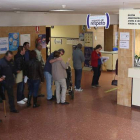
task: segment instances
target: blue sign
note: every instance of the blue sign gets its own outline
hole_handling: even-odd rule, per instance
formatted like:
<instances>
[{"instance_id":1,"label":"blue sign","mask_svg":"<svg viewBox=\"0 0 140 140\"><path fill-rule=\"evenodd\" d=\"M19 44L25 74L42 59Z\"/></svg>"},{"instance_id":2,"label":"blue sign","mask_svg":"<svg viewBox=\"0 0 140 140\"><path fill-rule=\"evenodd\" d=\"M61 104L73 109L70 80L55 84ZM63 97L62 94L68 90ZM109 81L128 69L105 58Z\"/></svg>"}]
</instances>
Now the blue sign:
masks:
<instances>
[{"instance_id":1,"label":"blue sign","mask_svg":"<svg viewBox=\"0 0 140 140\"><path fill-rule=\"evenodd\" d=\"M105 15L97 16L95 16L87 15L87 28L90 29L92 27L97 27L95 28L100 27L105 27L105 29L108 29L110 25L110 18L109 13L105 13Z\"/></svg>"},{"instance_id":2,"label":"blue sign","mask_svg":"<svg viewBox=\"0 0 140 140\"><path fill-rule=\"evenodd\" d=\"M9 50L12 51L16 51L18 49L19 43L19 33L9 33Z\"/></svg>"}]
</instances>

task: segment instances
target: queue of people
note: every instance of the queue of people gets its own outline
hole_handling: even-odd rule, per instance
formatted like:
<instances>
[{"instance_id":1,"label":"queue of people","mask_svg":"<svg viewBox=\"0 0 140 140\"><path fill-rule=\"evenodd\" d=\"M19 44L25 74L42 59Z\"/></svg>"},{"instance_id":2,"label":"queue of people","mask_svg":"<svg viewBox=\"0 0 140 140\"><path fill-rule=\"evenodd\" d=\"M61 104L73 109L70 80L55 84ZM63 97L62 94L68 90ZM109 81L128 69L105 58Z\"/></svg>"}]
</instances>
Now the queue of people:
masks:
<instances>
[{"instance_id":1,"label":"queue of people","mask_svg":"<svg viewBox=\"0 0 140 140\"><path fill-rule=\"evenodd\" d=\"M66 63L63 61L61 55L62 57L65 53L64 49L60 49L51 53L46 62L46 64L42 56L41 51L42 47L41 44L37 44L35 50L29 50L29 43L25 42L23 45L18 47L18 51L16 55L14 57L14 62L13 59L13 54L11 51L7 51L4 57L5 58L0 59L0 91L1 93L5 91L7 91L7 93L9 100L10 111L14 113L18 113L18 110L16 110L14 102L14 93L13 88L15 83L15 79L16 79L17 87L17 103L22 105L27 104L27 108L31 106L31 100L33 96L33 108L39 107L39 104L37 103L37 99L38 97L42 97L45 96L41 94L41 83L44 82L44 77L46 81L47 101L51 101L55 100L55 96L54 98L52 90L53 80L55 83L56 89L56 103L65 105L69 104L66 100L66 92L67 88L66 83L67 73L66 75L66 70L69 65L70 57ZM75 91L80 92L84 91L83 90L81 86L82 70L85 59L84 55L81 49L82 49L82 45L78 44L76 48L73 52L73 64L75 72ZM94 73L92 83L92 87L99 87L99 80L101 73L101 55L100 51L103 47L101 45L97 45L91 56L91 65L93 69ZM28 98L26 98L24 94L24 89L25 87L24 78L26 75L28 78L27 82L28 88ZM21 80L20 80L16 77L22 77ZM0 94L1 97L3 95L1 94Z\"/></svg>"}]
</instances>

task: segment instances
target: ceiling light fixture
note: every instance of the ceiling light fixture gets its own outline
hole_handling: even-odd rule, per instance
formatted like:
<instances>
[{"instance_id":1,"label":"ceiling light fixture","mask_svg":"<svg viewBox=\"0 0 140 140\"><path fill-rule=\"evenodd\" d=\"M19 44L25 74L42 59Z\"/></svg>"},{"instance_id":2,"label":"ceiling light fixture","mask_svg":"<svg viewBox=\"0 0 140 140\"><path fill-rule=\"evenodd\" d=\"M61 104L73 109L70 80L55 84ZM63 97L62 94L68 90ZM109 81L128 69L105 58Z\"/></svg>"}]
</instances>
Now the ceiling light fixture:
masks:
<instances>
[{"instance_id":1,"label":"ceiling light fixture","mask_svg":"<svg viewBox=\"0 0 140 140\"><path fill-rule=\"evenodd\" d=\"M64 9L60 9L58 10L49 10L52 11L56 12L54 11L58 12L61 11L59 12L68 11L75 11L73 10Z\"/></svg>"},{"instance_id":2,"label":"ceiling light fixture","mask_svg":"<svg viewBox=\"0 0 140 140\"><path fill-rule=\"evenodd\" d=\"M19 10L21 8L11 8L14 10Z\"/></svg>"},{"instance_id":3,"label":"ceiling light fixture","mask_svg":"<svg viewBox=\"0 0 140 140\"><path fill-rule=\"evenodd\" d=\"M65 9L66 7L66 5L62 5L62 7L63 9L51 10L49 11L60 12L64 12L69 11L73 11L75 10Z\"/></svg>"}]
</instances>

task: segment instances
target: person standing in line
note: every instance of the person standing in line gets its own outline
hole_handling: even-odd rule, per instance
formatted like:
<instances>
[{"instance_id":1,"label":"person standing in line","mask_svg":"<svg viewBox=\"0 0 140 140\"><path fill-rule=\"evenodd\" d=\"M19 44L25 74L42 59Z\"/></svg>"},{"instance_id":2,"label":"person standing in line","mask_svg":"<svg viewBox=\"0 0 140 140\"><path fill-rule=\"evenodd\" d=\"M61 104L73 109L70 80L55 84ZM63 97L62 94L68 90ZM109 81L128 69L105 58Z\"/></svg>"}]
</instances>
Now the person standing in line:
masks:
<instances>
[{"instance_id":1,"label":"person standing in line","mask_svg":"<svg viewBox=\"0 0 140 140\"><path fill-rule=\"evenodd\" d=\"M42 56L41 49L42 51L42 46L39 42L38 44L37 42L35 51L37 55L36 54L37 58L37 59L40 63L41 61L42 69L42 73L45 65L45 62ZM42 95L41 92L41 87L42 87L40 83L38 98L39 97L44 97L43 93Z\"/></svg>"},{"instance_id":2,"label":"person standing in line","mask_svg":"<svg viewBox=\"0 0 140 140\"><path fill-rule=\"evenodd\" d=\"M46 81L47 96L47 100L50 101L54 100L52 92L52 86L53 82L52 73L52 65L51 64L57 61L62 60L62 58L61 57L54 59L54 53L55 52L51 53L46 62L44 69L44 74ZM58 51L60 52L61 56L64 55L65 52L64 49L59 49Z\"/></svg>"},{"instance_id":3,"label":"person standing in line","mask_svg":"<svg viewBox=\"0 0 140 140\"><path fill-rule=\"evenodd\" d=\"M10 51L7 51L4 57L5 58L0 59L0 74L1 78L3 75L5 78L5 79L2 83L4 87L4 88L7 92L9 100L10 110L10 111L14 113L18 113L19 112L15 109L14 98L13 87L15 83L14 76L13 74L16 74L16 71L14 66L14 62L12 61L13 55L14 54Z\"/></svg>"},{"instance_id":4,"label":"person standing in line","mask_svg":"<svg viewBox=\"0 0 140 140\"><path fill-rule=\"evenodd\" d=\"M81 90L81 85L82 71L82 64L85 60L84 54L83 53L81 49L82 49L82 44L78 44L76 48L77 49L73 51L73 64L75 71L75 90L80 92L84 90L82 88Z\"/></svg>"},{"instance_id":5,"label":"person standing in line","mask_svg":"<svg viewBox=\"0 0 140 140\"><path fill-rule=\"evenodd\" d=\"M25 49L25 53L24 58L25 56L25 62L29 61L30 59L30 53L29 46L29 42L24 42L23 46Z\"/></svg>"},{"instance_id":6,"label":"person standing in line","mask_svg":"<svg viewBox=\"0 0 140 140\"><path fill-rule=\"evenodd\" d=\"M40 63L37 59L37 55L35 51L34 50L30 52L30 59L27 64L26 69L26 75L27 75L29 79L28 80L28 86L29 92L28 96L27 107L31 106L31 99L33 95L33 108L35 108L41 106L37 104L37 100L39 87L41 82L44 82L44 76L43 74L41 62Z\"/></svg>"},{"instance_id":7,"label":"person standing in line","mask_svg":"<svg viewBox=\"0 0 140 140\"><path fill-rule=\"evenodd\" d=\"M42 56L41 49L42 51L42 46L39 42L36 46L36 49L35 49L37 56L38 61L41 62L43 68L45 66L45 62Z\"/></svg>"},{"instance_id":8,"label":"person standing in line","mask_svg":"<svg viewBox=\"0 0 140 140\"><path fill-rule=\"evenodd\" d=\"M69 58L66 64L61 60L57 61L56 60L53 64L52 62L52 75L53 79L55 82L56 90L56 94L57 104L61 104L60 103L64 105L66 105L70 103L66 102L66 89L67 91L66 81L67 75L66 70L69 65L69 63L70 59ZM59 51L55 51L54 54L54 59L58 59L57 58L61 57L61 55ZM61 90L62 88L62 92ZM61 91L61 95L60 93Z\"/></svg>"},{"instance_id":9,"label":"person standing in line","mask_svg":"<svg viewBox=\"0 0 140 140\"><path fill-rule=\"evenodd\" d=\"M101 59L101 55L100 50L101 52L102 46L101 45L97 45L93 52L92 51L91 60L91 65L94 73L92 81L92 86L93 88L100 87L99 84L99 80L101 73L101 63L102 65Z\"/></svg>"},{"instance_id":10,"label":"person standing in line","mask_svg":"<svg viewBox=\"0 0 140 140\"><path fill-rule=\"evenodd\" d=\"M17 73L17 80L18 78L17 85L17 103L20 104L26 104L27 100L27 98L25 98L24 93L24 83L25 69L25 60L24 62L25 48L23 46L19 46L18 49L18 51L16 55L14 56L15 66ZM21 79L18 79L19 78Z\"/></svg>"},{"instance_id":11,"label":"person standing in line","mask_svg":"<svg viewBox=\"0 0 140 140\"><path fill-rule=\"evenodd\" d=\"M5 100L4 90L3 89L2 85L2 81L4 81L5 77L1 77L0 80L0 98L1 100ZM1 123L3 121L1 120L0 120Z\"/></svg>"}]
</instances>

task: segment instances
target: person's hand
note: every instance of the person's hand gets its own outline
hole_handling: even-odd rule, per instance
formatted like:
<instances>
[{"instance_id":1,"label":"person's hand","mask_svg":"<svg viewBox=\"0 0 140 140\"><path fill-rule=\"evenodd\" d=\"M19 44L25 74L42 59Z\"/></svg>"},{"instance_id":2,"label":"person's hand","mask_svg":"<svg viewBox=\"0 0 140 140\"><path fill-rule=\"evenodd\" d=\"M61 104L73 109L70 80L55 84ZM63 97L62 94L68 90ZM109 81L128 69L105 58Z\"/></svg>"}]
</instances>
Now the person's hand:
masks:
<instances>
[{"instance_id":1,"label":"person's hand","mask_svg":"<svg viewBox=\"0 0 140 140\"><path fill-rule=\"evenodd\" d=\"M68 58L68 63L71 59L72 58Z\"/></svg>"},{"instance_id":2,"label":"person's hand","mask_svg":"<svg viewBox=\"0 0 140 140\"><path fill-rule=\"evenodd\" d=\"M5 79L1 77L0 79L0 83L1 82Z\"/></svg>"},{"instance_id":3,"label":"person's hand","mask_svg":"<svg viewBox=\"0 0 140 140\"><path fill-rule=\"evenodd\" d=\"M61 61L63 59L60 57L56 59L59 61Z\"/></svg>"},{"instance_id":4,"label":"person's hand","mask_svg":"<svg viewBox=\"0 0 140 140\"><path fill-rule=\"evenodd\" d=\"M20 71L17 71L18 74Z\"/></svg>"}]
</instances>

